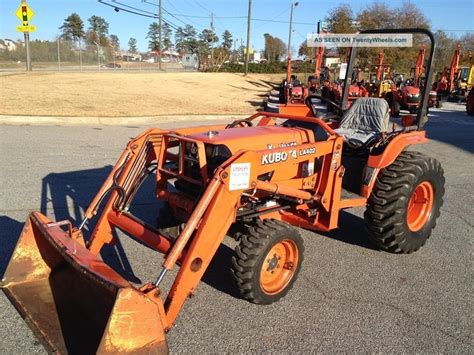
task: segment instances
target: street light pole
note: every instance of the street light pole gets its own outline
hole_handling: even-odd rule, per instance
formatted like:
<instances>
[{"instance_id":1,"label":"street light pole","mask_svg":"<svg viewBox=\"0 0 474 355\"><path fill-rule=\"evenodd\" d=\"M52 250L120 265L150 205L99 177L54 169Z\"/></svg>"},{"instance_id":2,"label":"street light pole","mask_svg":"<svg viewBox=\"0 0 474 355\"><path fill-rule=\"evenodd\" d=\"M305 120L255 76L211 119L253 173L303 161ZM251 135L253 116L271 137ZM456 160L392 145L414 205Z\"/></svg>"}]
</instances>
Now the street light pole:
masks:
<instances>
[{"instance_id":1,"label":"street light pole","mask_svg":"<svg viewBox=\"0 0 474 355\"><path fill-rule=\"evenodd\" d=\"M291 45L292 31L292 27L293 11L296 6L298 6L298 2L292 2L291 5L290 15L289 30L288 46L287 53L288 58L287 59L287 66L288 64L287 73L287 83L291 83Z\"/></svg>"},{"instance_id":2,"label":"street light pole","mask_svg":"<svg viewBox=\"0 0 474 355\"><path fill-rule=\"evenodd\" d=\"M296 6L298 6L298 2L293 3L292 1L291 5L290 18L289 26L289 30L288 49L288 57L291 58L291 45L292 31L292 27L293 11Z\"/></svg>"}]
</instances>

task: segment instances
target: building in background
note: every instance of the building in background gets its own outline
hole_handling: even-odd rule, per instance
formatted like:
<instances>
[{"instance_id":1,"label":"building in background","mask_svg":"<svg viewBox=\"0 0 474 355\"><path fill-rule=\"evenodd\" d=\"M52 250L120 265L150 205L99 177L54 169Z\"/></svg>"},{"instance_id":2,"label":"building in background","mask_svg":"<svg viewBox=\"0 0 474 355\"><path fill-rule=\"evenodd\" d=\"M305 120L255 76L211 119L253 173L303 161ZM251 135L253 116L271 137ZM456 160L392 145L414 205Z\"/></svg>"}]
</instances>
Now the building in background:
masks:
<instances>
[{"instance_id":1,"label":"building in background","mask_svg":"<svg viewBox=\"0 0 474 355\"><path fill-rule=\"evenodd\" d=\"M3 50L12 51L16 50L19 45L23 45L21 41L16 41L9 39L0 39L0 49Z\"/></svg>"}]
</instances>

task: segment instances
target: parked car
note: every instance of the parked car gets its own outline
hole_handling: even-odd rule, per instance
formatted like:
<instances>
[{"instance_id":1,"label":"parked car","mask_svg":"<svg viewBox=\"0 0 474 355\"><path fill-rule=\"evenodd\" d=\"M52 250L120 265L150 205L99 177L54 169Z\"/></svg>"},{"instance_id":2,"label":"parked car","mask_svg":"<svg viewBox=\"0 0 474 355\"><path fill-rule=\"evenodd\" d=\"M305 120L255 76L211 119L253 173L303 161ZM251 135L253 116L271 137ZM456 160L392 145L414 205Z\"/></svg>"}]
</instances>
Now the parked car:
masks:
<instances>
[{"instance_id":1,"label":"parked car","mask_svg":"<svg viewBox=\"0 0 474 355\"><path fill-rule=\"evenodd\" d=\"M104 65L101 67L106 68L113 68L111 69L117 68L121 68L121 65L117 63L108 63Z\"/></svg>"}]
</instances>

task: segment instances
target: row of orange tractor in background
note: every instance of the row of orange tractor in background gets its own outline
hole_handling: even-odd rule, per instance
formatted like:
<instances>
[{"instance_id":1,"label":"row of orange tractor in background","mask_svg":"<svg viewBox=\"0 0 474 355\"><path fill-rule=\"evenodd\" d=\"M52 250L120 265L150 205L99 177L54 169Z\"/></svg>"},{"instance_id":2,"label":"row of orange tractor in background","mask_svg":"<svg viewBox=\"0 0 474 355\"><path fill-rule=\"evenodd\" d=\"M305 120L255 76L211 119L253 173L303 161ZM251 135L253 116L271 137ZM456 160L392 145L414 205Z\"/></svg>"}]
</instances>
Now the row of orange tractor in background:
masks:
<instances>
[{"instance_id":1,"label":"row of orange tractor in background","mask_svg":"<svg viewBox=\"0 0 474 355\"><path fill-rule=\"evenodd\" d=\"M385 98L390 106L392 117L398 117L401 110L407 110L411 113L415 113L420 109L421 90L425 82L425 60L426 48L421 46L415 65L412 69L408 79L404 79L403 74L392 73L392 65L384 62L385 55L383 49L378 54L377 63L370 68L363 69L359 66L353 68L352 81L349 87L347 104L348 108L356 100L361 97L372 97ZM267 100L264 104L266 111L280 113L296 113L303 114L308 111L304 100L310 95L319 94L323 97L336 103L340 102L344 90L343 81L337 79L336 70L323 66L324 47L317 47L315 53L315 69L314 74L308 76L307 82L303 83L292 73L291 58L288 59L288 67L286 77L277 89L271 91ZM455 49L449 67L445 67L438 74L431 88L429 95L428 107L441 107L444 100L453 102L466 101L467 114L474 115L474 102L472 88L474 77L474 65L461 67L459 63L461 56L461 47L459 43ZM368 71L369 80L363 80L363 74ZM333 105L327 107L329 111Z\"/></svg>"}]
</instances>

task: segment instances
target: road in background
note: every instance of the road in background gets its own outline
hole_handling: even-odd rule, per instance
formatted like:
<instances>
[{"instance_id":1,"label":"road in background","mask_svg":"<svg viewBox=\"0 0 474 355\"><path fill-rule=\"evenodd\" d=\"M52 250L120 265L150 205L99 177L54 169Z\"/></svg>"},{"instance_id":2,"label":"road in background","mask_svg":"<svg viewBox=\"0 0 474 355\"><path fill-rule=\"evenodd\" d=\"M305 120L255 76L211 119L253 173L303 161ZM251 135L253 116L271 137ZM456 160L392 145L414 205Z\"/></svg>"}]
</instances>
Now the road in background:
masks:
<instances>
[{"instance_id":1,"label":"road in background","mask_svg":"<svg viewBox=\"0 0 474 355\"><path fill-rule=\"evenodd\" d=\"M446 104L444 108L430 110L431 119L426 127L431 143L414 148L441 160L446 175L446 198L437 226L425 247L412 255L394 255L378 251L367 241L361 208L342 213L339 230L326 235L301 230L305 241L305 259L299 278L288 295L278 303L268 306L257 306L239 298L227 272L234 242L228 241L222 245L193 298L188 300L168 336L170 349L174 352L194 353L249 352L443 352L467 353L472 351L473 270L472 264L474 213L474 119L466 115L462 104ZM70 218L76 223L124 147L128 139L142 131L146 127L126 126L39 127L23 126L0 126L1 146L0 199L0 273L4 268L30 210L41 210L53 218ZM129 280L138 283L154 279L161 266L160 255L123 236L104 258L116 263ZM0 353L32 353L45 351L6 298L0 292L0 318L4 320L0 332ZM151 205L140 197L142 210L149 210ZM167 275L167 285L172 280L171 275ZM165 128L177 125L165 124Z\"/></svg>"}]
</instances>

